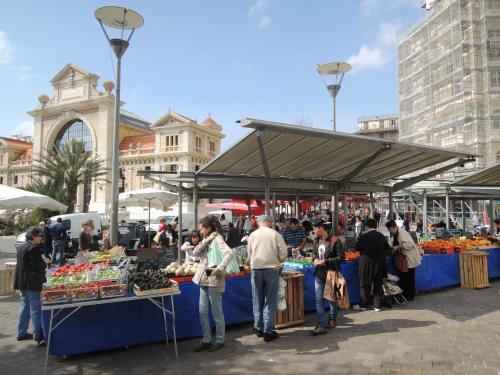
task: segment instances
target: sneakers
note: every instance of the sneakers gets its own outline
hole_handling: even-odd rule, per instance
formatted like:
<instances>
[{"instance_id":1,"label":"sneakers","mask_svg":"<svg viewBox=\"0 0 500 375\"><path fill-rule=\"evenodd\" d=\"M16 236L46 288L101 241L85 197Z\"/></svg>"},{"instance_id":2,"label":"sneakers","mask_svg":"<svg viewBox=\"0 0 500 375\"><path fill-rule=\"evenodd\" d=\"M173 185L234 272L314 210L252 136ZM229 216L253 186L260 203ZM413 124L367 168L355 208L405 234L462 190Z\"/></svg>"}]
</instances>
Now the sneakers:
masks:
<instances>
[{"instance_id":1,"label":"sneakers","mask_svg":"<svg viewBox=\"0 0 500 375\"><path fill-rule=\"evenodd\" d=\"M380 308L376 307L375 308L374 306L373 311L378 312L382 311L381 310Z\"/></svg>"},{"instance_id":2,"label":"sneakers","mask_svg":"<svg viewBox=\"0 0 500 375\"><path fill-rule=\"evenodd\" d=\"M193 348L193 352L201 352L207 350L211 347L211 343L207 343L201 342L194 350Z\"/></svg>"},{"instance_id":3,"label":"sneakers","mask_svg":"<svg viewBox=\"0 0 500 375\"><path fill-rule=\"evenodd\" d=\"M329 319L327 323L326 328L331 329L335 328L337 324L335 319Z\"/></svg>"},{"instance_id":4,"label":"sneakers","mask_svg":"<svg viewBox=\"0 0 500 375\"><path fill-rule=\"evenodd\" d=\"M17 337L17 341L20 341L29 340L33 339L33 335L29 333L26 334L21 336L19 336Z\"/></svg>"},{"instance_id":5,"label":"sneakers","mask_svg":"<svg viewBox=\"0 0 500 375\"><path fill-rule=\"evenodd\" d=\"M43 340L38 340L37 343L36 347L39 348L45 347L47 345L45 341L42 339Z\"/></svg>"},{"instance_id":6,"label":"sneakers","mask_svg":"<svg viewBox=\"0 0 500 375\"><path fill-rule=\"evenodd\" d=\"M359 311L364 311L368 309L365 307L360 306L362 305L355 304L357 305L353 305L353 309Z\"/></svg>"},{"instance_id":7,"label":"sneakers","mask_svg":"<svg viewBox=\"0 0 500 375\"><path fill-rule=\"evenodd\" d=\"M311 331L311 335L315 336L320 335L326 334L326 329L318 326L316 326L314 330Z\"/></svg>"},{"instance_id":8,"label":"sneakers","mask_svg":"<svg viewBox=\"0 0 500 375\"><path fill-rule=\"evenodd\" d=\"M272 332L268 334L266 333L263 334L263 339L265 342L269 342L274 340L278 338L278 333L276 331L272 331Z\"/></svg>"},{"instance_id":9,"label":"sneakers","mask_svg":"<svg viewBox=\"0 0 500 375\"><path fill-rule=\"evenodd\" d=\"M218 351L224 347L224 343L217 343L208 351L210 352L214 352Z\"/></svg>"},{"instance_id":10,"label":"sneakers","mask_svg":"<svg viewBox=\"0 0 500 375\"><path fill-rule=\"evenodd\" d=\"M262 330L256 329L258 328L253 327L253 333L258 337L263 337L264 334Z\"/></svg>"}]
</instances>

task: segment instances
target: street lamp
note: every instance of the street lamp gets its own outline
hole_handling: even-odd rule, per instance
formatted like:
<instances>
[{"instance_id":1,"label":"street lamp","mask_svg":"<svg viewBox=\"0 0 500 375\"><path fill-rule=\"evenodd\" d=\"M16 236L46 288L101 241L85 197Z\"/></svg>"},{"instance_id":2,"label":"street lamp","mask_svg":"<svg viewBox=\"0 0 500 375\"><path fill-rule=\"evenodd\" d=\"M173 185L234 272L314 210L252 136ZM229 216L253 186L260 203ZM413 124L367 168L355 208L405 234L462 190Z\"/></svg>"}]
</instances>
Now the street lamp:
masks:
<instances>
[{"instance_id":1,"label":"street lamp","mask_svg":"<svg viewBox=\"0 0 500 375\"><path fill-rule=\"evenodd\" d=\"M140 28L144 23L143 17L135 11L121 7L112 6L100 7L95 12L95 16L101 26L104 33L108 41L116 56L116 78L115 101L115 112L113 130L112 169L112 178L111 195L112 201L110 231L110 241L112 246L117 245L118 235L117 229L118 219L118 204L119 172L119 134L120 112L120 95L121 73L121 59L128 46L135 29ZM115 29L121 30L121 34L120 38L110 39L109 35L104 26ZM131 30L127 40L122 39L124 35L124 30Z\"/></svg>"},{"instance_id":2,"label":"street lamp","mask_svg":"<svg viewBox=\"0 0 500 375\"><path fill-rule=\"evenodd\" d=\"M333 114L332 121L333 131L336 132L336 97L341 87L341 83L345 73L349 72L352 68L350 64L342 62L333 62L329 63L323 64L318 64L317 71L324 82L333 100ZM335 75L335 83L331 84L328 84L323 77L323 75Z\"/></svg>"}]
</instances>

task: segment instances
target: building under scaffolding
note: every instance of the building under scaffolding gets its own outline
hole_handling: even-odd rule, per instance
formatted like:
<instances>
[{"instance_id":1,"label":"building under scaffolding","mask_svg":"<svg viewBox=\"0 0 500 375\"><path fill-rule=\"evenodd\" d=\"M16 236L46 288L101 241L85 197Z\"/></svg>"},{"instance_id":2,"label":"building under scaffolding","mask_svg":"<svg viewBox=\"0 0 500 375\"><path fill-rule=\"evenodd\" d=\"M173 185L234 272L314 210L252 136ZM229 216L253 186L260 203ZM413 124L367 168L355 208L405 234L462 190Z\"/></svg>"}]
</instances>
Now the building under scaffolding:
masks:
<instances>
[{"instance_id":1,"label":"building under scaffolding","mask_svg":"<svg viewBox=\"0 0 500 375\"><path fill-rule=\"evenodd\" d=\"M471 166L478 169L490 166L500 161L500 0L441 0L432 2L433 6L426 17L398 42L398 64L400 113L399 124L400 140L404 141L449 148L459 151L483 155Z\"/></svg>"}]
</instances>

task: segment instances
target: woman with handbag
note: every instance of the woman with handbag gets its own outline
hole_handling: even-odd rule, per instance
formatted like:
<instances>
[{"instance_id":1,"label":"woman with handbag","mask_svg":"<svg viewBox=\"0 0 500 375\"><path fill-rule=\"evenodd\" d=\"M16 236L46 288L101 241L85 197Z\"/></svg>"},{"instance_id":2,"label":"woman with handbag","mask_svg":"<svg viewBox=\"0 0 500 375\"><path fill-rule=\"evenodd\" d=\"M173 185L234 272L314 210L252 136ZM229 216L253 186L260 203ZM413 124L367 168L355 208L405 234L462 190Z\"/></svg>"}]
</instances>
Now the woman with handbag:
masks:
<instances>
[{"instance_id":1,"label":"woman with handbag","mask_svg":"<svg viewBox=\"0 0 500 375\"><path fill-rule=\"evenodd\" d=\"M326 333L325 327L324 306L324 291L328 270L340 271L340 265L344 255L344 250L341 242L339 238L328 233L328 227L323 220L320 219L313 223L313 229L315 234L314 247L314 262L316 266L315 271L315 291L316 303L317 323L315 328L311 332L312 336L321 335ZM338 307L331 301L327 300L330 308L329 319L326 327L333 328L336 326L336 320L338 313Z\"/></svg>"},{"instance_id":2,"label":"woman with handbag","mask_svg":"<svg viewBox=\"0 0 500 375\"><path fill-rule=\"evenodd\" d=\"M210 351L217 351L224 347L225 335L225 321L222 306L222 297L225 287L225 272L226 268L230 263L234 256L233 252L225 242L223 236L223 229L218 219L215 216L211 215L203 218L200 222L199 229L204 238L193 250L193 256L200 258L200 263L192 281L200 287L199 310L200 321L203 334L202 342L194 349L195 353L210 349ZM208 313L210 303L212 315L216 325L216 340L215 344L211 349L211 328Z\"/></svg>"},{"instance_id":3,"label":"woman with handbag","mask_svg":"<svg viewBox=\"0 0 500 375\"><path fill-rule=\"evenodd\" d=\"M368 219L367 222L368 231L360 236L356 244L356 250L360 252L359 265L359 279L361 303L353 307L357 310L365 310L373 301L373 310L380 311L381 300L383 292L382 288L383 280L387 275L387 269L385 253L390 251L390 247L384 235L376 230L378 225L376 219ZM371 293L373 285L373 298L371 298Z\"/></svg>"},{"instance_id":4,"label":"woman with handbag","mask_svg":"<svg viewBox=\"0 0 500 375\"><path fill-rule=\"evenodd\" d=\"M398 227L394 220L386 222L386 226L393 238L393 247L392 252L395 266L398 271L398 275L400 279L400 286L403 291L403 295L408 301L412 301L415 296L415 268L421 264L421 254L418 248L409 233L402 228Z\"/></svg>"}]
</instances>

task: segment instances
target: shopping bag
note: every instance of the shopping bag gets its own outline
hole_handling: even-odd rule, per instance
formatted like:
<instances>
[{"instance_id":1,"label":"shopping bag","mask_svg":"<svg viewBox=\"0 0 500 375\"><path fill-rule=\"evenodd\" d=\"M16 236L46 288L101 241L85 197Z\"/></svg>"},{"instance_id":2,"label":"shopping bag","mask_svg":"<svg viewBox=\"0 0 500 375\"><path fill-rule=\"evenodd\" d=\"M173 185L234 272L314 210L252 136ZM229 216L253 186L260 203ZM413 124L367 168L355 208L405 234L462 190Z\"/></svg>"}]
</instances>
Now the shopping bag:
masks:
<instances>
[{"instance_id":1,"label":"shopping bag","mask_svg":"<svg viewBox=\"0 0 500 375\"><path fill-rule=\"evenodd\" d=\"M327 272L327 276L325 282L323 297L323 298L332 302L336 301L335 300L334 295L334 287L335 283L336 275L335 271L329 271Z\"/></svg>"},{"instance_id":2,"label":"shopping bag","mask_svg":"<svg viewBox=\"0 0 500 375\"><path fill-rule=\"evenodd\" d=\"M222 252L216 242L212 240L210 245L210 249L207 254L209 267L217 267L222 261L224 257ZM232 274L239 274L240 272L239 266L233 251L233 256L223 273L231 275Z\"/></svg>"},{"instance_id":3,"label":"shopping bag","mask_svg":"<svg viewBox=\"0 0 500 375\"><path fill-rule=\"evenodd\" d=\"M160 231L162 232L158 232L153 239L154 242L158 244L159 244L161 235L162 235L164 231Z\"/></svg>"},{"instance_id":4,"label":"shopping bag","mask_svg":"<svg viewBox=\"0 0 500 375\"><path fill-rule=\"evenodd\" d=\"M286 289L287 283L284 279L280 277L279 280L279 286L277 304L277 310L279 311L283 311L287 309L287 305L285 297L286 295Z\"/></svg>"},{"instance_id":5,"label":"shopping bag","mask_svg":"<svg viewBox=\"0 0 500 375\"><path fill-rule=\"evenodd\" d=\"M404 273L408 272L408 264L406 256L401 252L397 252L393 257L394 264L396 269L401 272Z\"/></svg>"},{"instance_id":6,"label":"shopping bag","mask_svg":"<svg viewBox=\"0 0 500 375\"><path fill-rule=\"evenodd\" d=\"M334 296L335 300L334 302L339 308L344 309L348 309L350 306L350 301L347 286L347 282L343 275L340 271L337 271L335 276L334 291Z\"/></svg>"}]
</instances>

